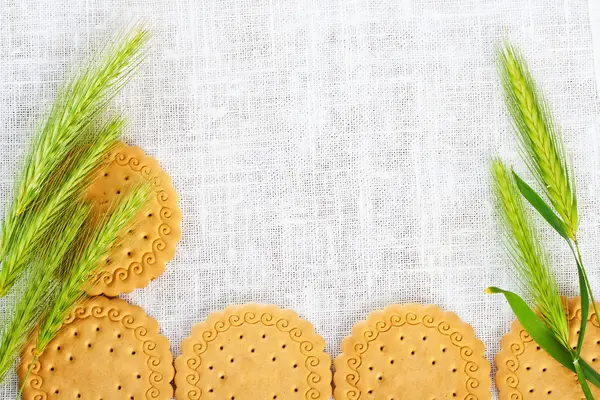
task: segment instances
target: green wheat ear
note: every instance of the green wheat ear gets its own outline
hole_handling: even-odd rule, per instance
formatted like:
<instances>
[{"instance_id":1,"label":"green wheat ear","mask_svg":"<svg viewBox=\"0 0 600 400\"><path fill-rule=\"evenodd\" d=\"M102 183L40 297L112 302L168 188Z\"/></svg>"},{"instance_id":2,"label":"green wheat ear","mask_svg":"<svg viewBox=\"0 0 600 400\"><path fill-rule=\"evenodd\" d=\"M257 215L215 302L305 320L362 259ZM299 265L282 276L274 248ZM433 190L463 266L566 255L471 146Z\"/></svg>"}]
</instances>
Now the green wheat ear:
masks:
<instances>
[{"instance_id":1,"label":"green wheat ear","mask_svg":"<svg viewBox=\"0 0 600 400\"><path fill-rule=\"evenodd\" d=\"M549 108L536 86L525 61L519 51L510 45L506 45L499 53L498 60L499 73L503 84L507 106L512 118L515 129L517 131L524 160L567 227L569 237L575 241L579 223L575 185L570 172L561 137L558 127L554 124Z\"/></svg>"},{"instance_id":2,"label":"green wheat ear","mask_svg":"<svg viewBox=\"0 0 600 400\"><path fill-rule=\"evenodd\" d=\"M35 257L37 246L47 237L53 237L54 227L60 219L65 218L65 212L71 204L77 200L95 177L96 170L101 166L106 153L117 144L122 132L124 122L119 117L111 120L98 130L89 129L89 133L96 137L91 142L80 146L74 151L72 156L67 157L66 165L57 172L46 186L48 192L36 207L32 211L19 216L20 224L10 225L10 230L4 232L5 240L4 249L5 254L0 273L0 295L5 294L23 272L29 261Z\"/></svg>"},{"instance_id":3,"label":"green wheat ear","mask_svg":"<svg viewBox=\"0 0 600 400\"><path fill-rule=\"evenodd\" d=\"M569 166L559 130L553 121L547 104L538 90L522 55L511 44L506 44L498 54L498 66L507 104L520 145L522 159L528 166L551 205L530 186L514 172L510 173L500 161L493 160L494 189L502 218L507 246L512 257L518 280L524 292L529 294L541 315L537 316L517 294L497 288L491 288L491 293L502 293L522 324L541 347L556 360L576 373L586 399L594 400L588 382L600 387L600 374L593 369L580 357L585 335L590 299L599 323L600 318L582 258L577 237L579 222L575 183ZM564 312L558 293L555 280L548 268L548 257L531 229L527 214L523 210L521 195L558 234L565 239L576 261L581 297L581 321L577 346L572 348L569 343Z\"/></svg>"},{"instance_id":4,"label":"green wheat ear","mask_svg":"<svg viewBox=\"0 0 600 400\"><path fill-rule=\"evenodd\" d=\"M8 371L24 347L31 334L47 307L48 303L52 301L58 284L56 277L66 255L89 214L89 207L79 204L69 208L69 218L60 222L57 230L58 236L40 245L41 253L40 257L33 262L33 267L23 294L16 305L7 324L3 326L0 332L0 383L4 380Z\"/></svg>"},{"instance_id":5,"label":"green wheat ear","mask_svg":"<svg viewBox=\"0 0 600 400\"><path fill-rule=\"evenodd\" d=\"M566 348L570 348L568 326L564 309L555 277L549 266L549 258L532 226L530 216L525 210L522 198L511 173L501 160L496 158L492 160L493 192L504 236L505 244L511 257L512 264L516 274L517 282L523 292L527 293L540 313L545 324L553 331L555 336Z\"/></svg>"},{"instance_id":6,"label":"green wheat ear","mask_svg":"<svg viewBox=\"0 0 600 400\"><path fill-rule=\"evenodd\" d=\"M102 218L99 224L88 224L87 232L83 235L88 238L80 243L82 247L77 253L81 255L74 262L70 269L64 272L65 277L53 303L41 324L36 346L36 354L41 354L60 329L63 322L76 305L84 299L86 290L99 279L104 259L111 249L118 241L121 233L130 227L132 218L144 208L150 198L151 188L146 184L135 188L129 193L114 207L110 213Z\"/></svg>"},{"instance_id":7,"label":"green wheat ear","mask_svg":"<svg viewBox=\"0 0 600 400\"><path fill-rule=\"evenodd\" d=\"M148 38L148 31L138 27L113 41L101 54L98 62L92 62L65 87L58 94L44 127L34 142L27 158L14 205L16 215L22 214L37 199L52 173L72 150L80 137L81 132L92 123L101 112L105 110L110 101L124 86L143 58L142 50Z\"/></svg>"},{"instance_id":8,"label":"green wheat ear","mask_svg":"<svg viewBox=\"0 0 600 400\"><path fill-rule=\"evenodd\" d=\"M59 92L42 130L35 139L27 156L19 185L2 225L0 252L2 267L0 271L0 296L5 295L29 261L34 241L30 235L43 236L45 229L55 224L55 218L60 218L64 210L63 206L79 196L89 182L89 173L100 164L102 157L101 153L110 147L106 137L96 133L92 126L105 110L111 100L125 85L144 57L143 50L149 36L148 31L139 26L121 35L110 45L105 48L97 62L91 62L64 87ZM77 148L82 145L94 147L86 153L87 159L81 160L72 169L69 159L70 155L77 153ZM64 183L71 177L78 177L60 186L55 180L54 176L65 165L69 166L58 181ZM83 137L85 133L92 133L91 137ZM48 209L52 203L57 208ZM113 132L121 132L112 126Z\"/></svg>"}]
</instances>

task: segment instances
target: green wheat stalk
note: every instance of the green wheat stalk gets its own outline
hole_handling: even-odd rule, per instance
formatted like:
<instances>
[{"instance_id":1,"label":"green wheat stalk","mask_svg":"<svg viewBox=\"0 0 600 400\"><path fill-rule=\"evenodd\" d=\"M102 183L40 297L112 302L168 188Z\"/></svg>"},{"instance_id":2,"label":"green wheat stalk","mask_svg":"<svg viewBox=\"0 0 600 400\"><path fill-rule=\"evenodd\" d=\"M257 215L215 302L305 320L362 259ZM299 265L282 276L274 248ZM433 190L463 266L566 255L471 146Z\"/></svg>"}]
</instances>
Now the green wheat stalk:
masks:
<instances>
[{"instance_id":1,"label":"green wheat stalk","mask_svg":"<svg viewBox=\"0 0 600 400\"><path fill-rule=\"evenodd\" d=\"M525 209L521 195L516 185L512 174L500 159L494 158L492 162L493 190L496 205L503 232L506 247L511 257L512 264L521 290L529 296L546 324L563 345L569 347L569 337L568 324L555 277L549 266L549 257L532 226L531 219Z\"/></svg>"},{"instance_id":2,"label":"green wheat stalk","mask_svg":"<svg viewBox=\"0 0 600 400\"><path fill-rule=\"evenodd\" d=\"M68 160L69 165L65 166L58 175L53 177L47 186L47 198L29 212L20 217L20 223L12 226L12 231L7 233L4 250L5 254L0 273L0 295L4 295L23 271L35 254L38 243L50 234L57 221L64 217L64 212L84 191L95 177L95 173L102 163L105 155L117 142L122 133L123 125L123 119L116 118L105 124L98 132L94 141L83 146L75 156Z\"/></svg>"},{"instance_id":3,"label":"green wheat stalk","mask_svg":"<svg viewBox=\"0 0 600 400\"><path fill-rule=\"evenodd\" d=\"M518 139L523 160L537 181L549 203L514 172L509 172L499 160L493 160L494 191L498 202L508 250L512 257L522 289L531 296L541 316L535 314L521 297L514 293L494 287L488 288L488 292L503 294L518 318L532 338L553 358L576 373L586 399L593 399L588 381L600 388L600 374L592 368L580 357L589 314L589 301L591 300L599 323L600 318L583 262L577 238L579 223L575 185L559 131L553 120L548 106L537 87L521 54L512 46L507 43L500 51L498 57L498 69L504 90L506 102ZM568 244L574 256L578 273L581 298L581 321L577 346L573 348L569 346L564 314L555 280L547 266L549 256L541 249L539 241L529 227L531 223L524 212L521 198L518 193L525 199Z\"/></svg>"},{"instance_id":4,"label":"green wheat stalk","mask_svg":"<svg viewBox=\"0 0 600 400\"><path fill-rule=\"evenodd\" d=\"M51 240L44 244L42 252L43 256L35 261L31 273L28 277L27 284L21 297L15 306L8 323L4 325L0 331L0 383L4 380L8 371L26 344L39 320L46 310L48 304L52 299L58 286L56 274L61 267L64 259L74 241L76 236L89 214L89 207L79 204L69 210L69 217L61 223L57 230L58 236L55 240Z\"/></svg>"},{"instance_id":5,"label":"green wheat stalk","mask_svg":"<svg viewBox=\"0 0 600 400\"><path fill-rule=\"evenodd\" d=\"M119 203L114 207L112 212L102 219L99 226L91 226L88 232L89 240L85 240L85 246L81 251L81 255L67 273L53 303L41 323L35 350L36 354L41 354L61 328L63 322L72 311L74 307L84 299L86 290L98 280L103 264L103 260L114 245L118 242L120 234L130 226L132 218L143 209L150 197L150 187L146 184L135 188Z\"/></svg>"},{"instance_id":6,"label":"green wheat stalk","mask_svg":"<svg viewBox=\"0 0 600 400\"><path fill-rule=\"evenodd\" d=\"M99 61L91 62L64 87L60 90L42 129L34 140L31 149L27 155L15 197L9 207L2 225L0 260L5 261L6 257L11 257L7 266L3 265L0 277L0 296L5 294L27 261L13 254L14 246L18 247L23 242L19 233L27 223L24 219L34 206L56 186L51 182L52 176L84 140L81 136L98 118L110 102L128 81L144 57L143 49L149 37L148 31L139 26L121 35L101 52ZM61 194L65 198L78 195L72 192ZM54 221L47 221L46 225L52 225Z\"/></svg>"},{"instance_id":7,"label":"green wheat stalk","mask_svg":"<svg viewBox=\"0 0 600 400\"><path fill-rule=\"evenodd\" d=\"M499 74L503 85L507 106L512 118L522 151L522 158L542 188L544 193L560 218L556 218L566 234L562 235L569 244L585 284L587 291L599 323L600 317L581 255L577 234L579 223L575 182L569 166L559 130L553 121L549 107L540 91L538 90L525 60L519 51L508 43L499 53L498 60Z\"/></svg>"}]
</instances>

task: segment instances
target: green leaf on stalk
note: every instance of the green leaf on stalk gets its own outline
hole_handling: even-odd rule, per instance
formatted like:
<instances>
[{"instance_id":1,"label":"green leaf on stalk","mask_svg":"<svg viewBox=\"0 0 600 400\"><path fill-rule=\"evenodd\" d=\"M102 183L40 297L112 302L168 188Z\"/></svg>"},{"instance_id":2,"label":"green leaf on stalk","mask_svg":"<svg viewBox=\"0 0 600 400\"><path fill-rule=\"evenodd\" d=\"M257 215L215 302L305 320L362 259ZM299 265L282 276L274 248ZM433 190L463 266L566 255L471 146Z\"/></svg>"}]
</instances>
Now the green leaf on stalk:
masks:
<instances>
[{"instance_id":1,"label":"green leaf on stalk","mask_svg":"<svg viewBox=\"0 0 600 400\"><path fill-rule=\"evenodd\" d=\"M600 387L600 374L582 359L581 360L580 358L579 363L584 374L589 382L590 382L597 387Z\"/></svg>"},{"instance_id":2,"label":"green leaf on stalk","mask_svg":"<svg viewBox=\"0 0 600 400\"><path fill-rule=\"evenodd\" d=\"M576 352L576 357L579 358L583 344L588 320L589 310L589 295L583 267L577 259L576 261L578 272L580 290L581 302L581 322Z\"/></svg>"},{"instance_id":3,"label":"green leaf on stalk","mask_svg":"<svg viewBox=\"0 0 600 400\"><path fill-rule=\"evenodd\" d=\"M594 398L592 394L589 386L587 382L586 377L581 368L578 361L574 361L574 364L578 379L583 392L585 396L586 400L594 400Z\"/></svg>"},{"instance_id":4,"label":"green leaf on stalk","mask_svg":"<svg viewBox=\"0 0 600 400\"><path fill-rule=\"evenodd\" d=\"M567 228L564 222L560 219L540 196L523 180L513 171L512 172L517 186L520 192L523 196L556 231L561 236L567 240L569 240L569 236L567 232Z\"/></svg>"},{"instance_id":5,"label":"green leaf on stalk","mask_svg":"<svg viewBox=\"0 0 600 400\"><path fill-rule=\"evenodd\" d=\"M517 318L527 332L540 347L546 351L549 355L571 371L576 372L571 354L556 338L552 331L547 327L539 317L520 296L512 292L495 287L490 287L485 290L490 294L503 294Z\"/></svg>"},{"instance_id":6,"label":"green leaf on stalk","mask_svg":"<svg viewBox=\"0 0 600 400\"><path fill-rule=\"evenodd\" d=\"M577 374L573 359L574 353L570 353L555 337L551 331L519 295L496 287L489 287L485 291L490 294L503 294L511 307L517 318L527 332L537 344L553 358L568 369ZM578 359L581 371L587 380L597 387L600 387L600 374L582 359ZM585 390L582 384L582 390Z\"/></svg>"}]
</instances>

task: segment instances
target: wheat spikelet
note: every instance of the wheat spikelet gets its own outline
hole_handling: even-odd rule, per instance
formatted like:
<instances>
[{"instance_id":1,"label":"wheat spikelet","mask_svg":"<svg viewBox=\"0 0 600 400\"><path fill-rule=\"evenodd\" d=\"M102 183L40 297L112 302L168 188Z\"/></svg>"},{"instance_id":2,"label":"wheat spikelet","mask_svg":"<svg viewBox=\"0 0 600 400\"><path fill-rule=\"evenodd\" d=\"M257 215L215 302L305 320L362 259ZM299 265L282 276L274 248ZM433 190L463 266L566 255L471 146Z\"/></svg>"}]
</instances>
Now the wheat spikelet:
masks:
<instances>
[{"instance_id":1,"label":"wheat spikelet","mask_svg":"<svg viewBox=\"0 0 600 400\"><path fill-rule=\"evenodd\" d=\"M83 241L80 256L75 259L71 268L65 273L65 277L53 303L41 324L36 345L36 353L41 354L60 329L63 322L75 306L85 298L85 292L98 278L103 259L109 252L118 240L120 233L129 227L132 218L142 210L150 196L150 188L147 184L135 188L123 198L121 202L114 206L112 212L101 219L99 225L91 224L86 235L89 239Z\"/></svg>"},{"instance_id":2,"label":"wheat spikelet","mask_svg":"<svg viewBox=\"0 0 600 400\"><path fill-rule=\"evenodd\" d=\"M508 44L499 54L499 72L502 80L508 108L513 120L514 127L517 132L524 160L536 178L559 215L567 226L569 236L575 241L579 221L578 217L575 184L571 177L559 131L552 119L547 105L537 88L525 61L518 51Z\"/></svg>"},{"instance_id":3,"label":"wheat spikelet","mask_svg":"<svg viewBox=\"0 0 600 400\"><path fill-rule=\"evenodd\" d=\"M538 237L532 227L530 217L525 210L524 205L511 173L500 159L492 159L493 188L494 196L504 235L505 244L510 256L516 275L516 279L523 291L529 295L542 317L547 326L553 331L555 336L568 348L569 344L569 336L567 320L554 275L549 266L549 258Z\"/></svg>"},{"instance_id":4,"label":"wheat spikelet","mask_svg":"<svg viewBox=\"0 0 600 400\"><path fill-rule=\"evenodd\" d=\"M4 295L8 289L12 286L34 255L39 242L51 234L52 229L60 218L64 218L65 210L80 196L94 177L94 173L101 164L104 156L116 143L122 132L123 119L114 119L109 122L97 133L94 142L85 145L81 150L58 175L53 177L47 188L46 198L29 212L21 216L19 224L11 225L11 231L4 231L4 258L0 272L0 295Z\"/></svg>"},{"instance_id":5,"label":"wheat spikelet","mask_svg":"<svg viewBox=\"0 0 600 400\"><path fill-rule=\"evenodd\" d=\"M0 296L5 294L27 262L26 249L22 248L13 255L14 249L24 245L20 237L23 231L29 229L27 215L38 211L41 200L50 198L58 188L52 180L52 176L61 166L69 163L68 158L78 146L97 141L95 137L87 139L82 137L84 133L94 133L94 129L89 129L106 108L112 98L121 90L144 57L143 48L149 37L148 31L138 26L119 37L103 50L98 61L88 63L81 73L77 74L70 83L60 90L43 128L35 139L27 156L15 197L8 209L2 225L0 260L4 262L0 275ZM77 190L87 183L83 179L80 185L58 189L71 190L67 193L60 193L63 199L78 196ZM43 225L53 225L53 220L37 222Z\"/></svg>"},{"instance_id":6,"label":"wheat spikelet","mask_svg":"<svg viewBox=\"0 0 600 400\"><path fill-rule=\"evenodd\" d=\"M77 142L82 131L92 123L124 85L143 58L142 49L148 38L148 31L137 28L113 41L105 50L97 63L90 63L73 81L60 91L43 129L34 142L26 161L15 203L17 215L23 213L36 199L47 182L52 172L67 156Z\"/></svg>"},{"instance_id":7,"label":"wheat spikelet","mask_svg":"<svg viewBox=\"0 0 600 400\"><path fill-rule=\"evenodd\" d=\"M4 380L8 371L23 348L40 318L46 309L47 305L52 299L58 285L57 274L71 245L89 213L89 207L79 204L69 210L69 218L61 222L57 230L58 237L51 239L42 246L42 255L33 263L33 267L23 294L16 305L7 324L3 326L0 332L0 383Z\"/></svg>"}]
</instances>

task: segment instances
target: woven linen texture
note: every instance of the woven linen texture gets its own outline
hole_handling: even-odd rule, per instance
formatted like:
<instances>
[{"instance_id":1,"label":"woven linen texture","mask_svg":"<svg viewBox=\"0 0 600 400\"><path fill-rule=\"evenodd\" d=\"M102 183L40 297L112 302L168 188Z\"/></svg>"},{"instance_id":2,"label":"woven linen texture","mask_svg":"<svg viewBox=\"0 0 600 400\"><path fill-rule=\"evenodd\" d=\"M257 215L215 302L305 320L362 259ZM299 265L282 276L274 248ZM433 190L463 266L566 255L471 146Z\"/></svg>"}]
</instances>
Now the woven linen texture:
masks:
<instances>
[{"instance_id":1,"label":"woven linen texture","mask_svg":"<svg viewBox=\"0 0 600 400\"><path fill-rule=\"evenodd\" d=\"M327 342L327 350L334 358L353 324L390 303L433 303L455 312L473 327L485 344L491 362L513 317L503 298L483 294L488 284L514 288L506 272L508 266L490 200L489 159L498 153L527 176L517 152L494 68L494 48L506 38L521 46L560 123L577 174L582 249L596 293L600 296L600 119L594 53L599 37L594 37L587 0L579 0L347 0L136 0L0 0L0 203L6 208L27 145L65 76L118 29L141 17L149 23L154 33L147 61L112 109L129 117L128 143L141 146L169 172L180 195L183 214L183 239L165 274L146 287L124 297L158 320L177 357L180 343L195 323L228 305L250 302L272 303L291 308L312 322ZM577 294L576 272L568 250L557 235L542 229L564 295ZM0 388L1 398L15 398L18 383L13 373ZM6 321L19 288L0 302L0 321Z\"/></svg>"}]
</instances>

